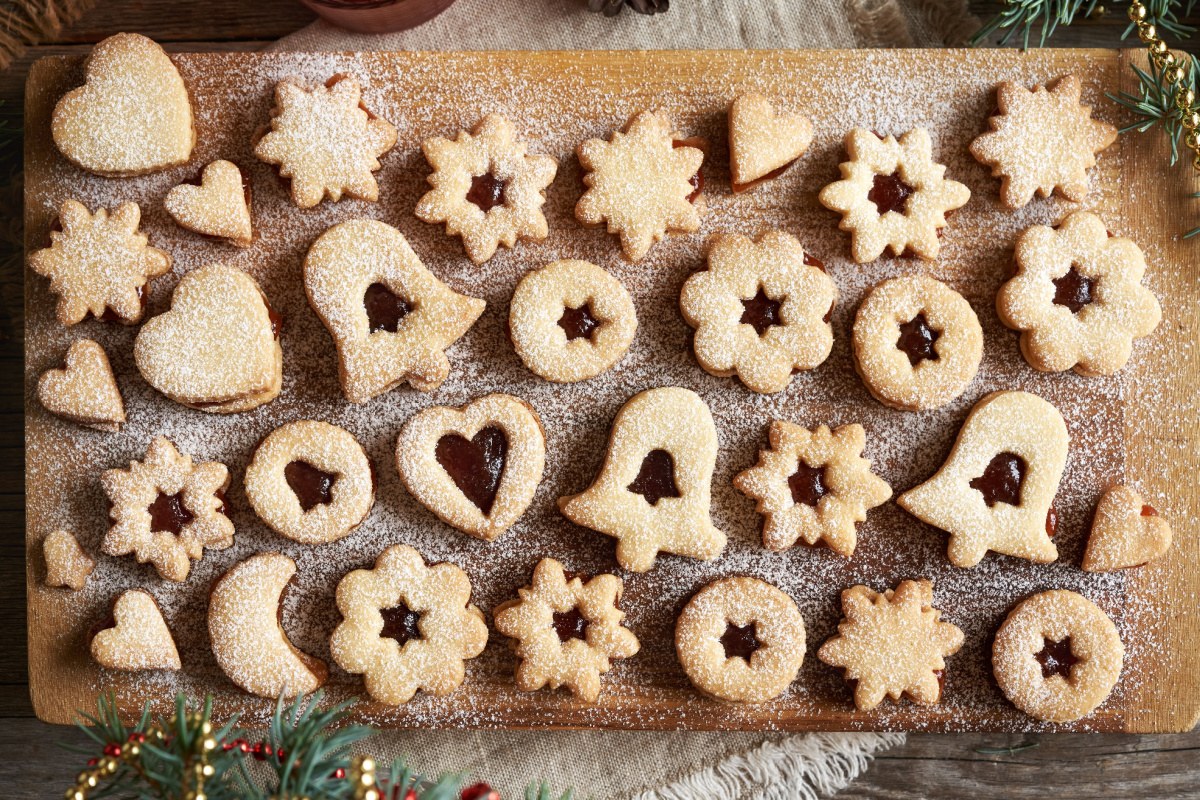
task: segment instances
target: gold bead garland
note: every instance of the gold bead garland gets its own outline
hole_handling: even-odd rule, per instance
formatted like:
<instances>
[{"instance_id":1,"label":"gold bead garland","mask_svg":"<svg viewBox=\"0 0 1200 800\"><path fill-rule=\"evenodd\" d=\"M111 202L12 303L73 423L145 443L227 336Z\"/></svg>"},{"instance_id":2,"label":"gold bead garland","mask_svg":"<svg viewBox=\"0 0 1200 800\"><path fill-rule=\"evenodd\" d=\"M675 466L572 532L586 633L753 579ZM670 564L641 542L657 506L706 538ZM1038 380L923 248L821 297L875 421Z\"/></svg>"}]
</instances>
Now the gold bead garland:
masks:
<instances>
[{"instance_id":1,"label":"gold bead garland","mask_svg":"<svg viewBox=\"0 0 1200 800\"><path fill-rule=\"evenodd\" d=\"M1180 123L1186 132L1184 139L1185 146L1193 151L1192 163L1195 169L1200 170L1200 138L1197 133L1200 123L1200 114L1193 105L1196 99L1194 93L1184 85L1185 70L1176 57L1169 49L1165 41L1160 38L1154 25L1147 21L1148 10L1141 0L1132 0L1128 13L1129 20L1136 26L1139 39L1147 45L1150 60L1161 75L1167 86L1171 88Z\"/></svg>"}]
</instances>

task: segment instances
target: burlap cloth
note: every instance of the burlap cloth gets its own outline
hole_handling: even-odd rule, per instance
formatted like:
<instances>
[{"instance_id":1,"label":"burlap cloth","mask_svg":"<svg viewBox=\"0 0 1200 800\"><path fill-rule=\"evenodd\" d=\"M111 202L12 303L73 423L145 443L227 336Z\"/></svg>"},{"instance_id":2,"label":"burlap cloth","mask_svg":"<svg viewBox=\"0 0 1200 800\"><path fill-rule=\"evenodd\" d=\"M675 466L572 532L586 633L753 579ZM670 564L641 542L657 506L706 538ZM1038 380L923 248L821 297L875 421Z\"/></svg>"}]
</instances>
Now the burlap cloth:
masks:
<instances>
[{"instance_id":1,"label":"burlap cloth","mask_svg":"<svg viewBox=\"0 0 1200 800\"><path fill-rule=\"evenodd\" d=\"M403 754L414 767L427 771L468 770L473 778L487 780L509 800L520 797L529 781L543 779L559 791L574 786L583 797L610 798L809 798L837 793L864 770L873 753L904 741L901 734L802 734L593 731L388 731L370 741L368 750L382 762ZM275 43L271 49L319 51L399 50L836 48L958 45L979 26L967 12L965 0L674 0L668 13L647 18L627 10L614 19L586 13L584 0L460 0L446 12L416 29L389 35L361 35L318 22Z\"/></svg>"}]
</instances>

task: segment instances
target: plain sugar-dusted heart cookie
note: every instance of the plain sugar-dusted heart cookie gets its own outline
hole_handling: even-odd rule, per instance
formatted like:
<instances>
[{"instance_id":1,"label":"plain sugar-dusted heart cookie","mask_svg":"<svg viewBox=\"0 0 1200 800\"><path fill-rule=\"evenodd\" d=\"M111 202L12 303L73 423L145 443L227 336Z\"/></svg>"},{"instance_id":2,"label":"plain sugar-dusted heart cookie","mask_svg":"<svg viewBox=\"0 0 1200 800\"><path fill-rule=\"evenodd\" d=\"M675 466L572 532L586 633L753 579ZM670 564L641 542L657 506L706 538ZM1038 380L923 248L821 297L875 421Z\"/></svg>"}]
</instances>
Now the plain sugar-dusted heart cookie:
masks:
<instances>
[{"instance_id":1,"label":"plain sugar-dusted heart cookie","mask_svg":"<svg viewBox=\"0 0 1200 800\"><path fill-rule=\"evenodd\" d=\"M253 239L249 187L240 168L230 161L218 160L207 165L204 169L199 183L184 183L173 188L164 200L164 207L181 227L205 236L224 240L241 247L248 247Z\"/></svg>"},{"instance_id":2,"label":"plain sugar-dusted heart cookie","mask_svg":"<svg viewBox=\"0 0 1200 800\"><path fill-rule=\"evenodd\" d=\"M1120 485L1106 490L1098 506L1082 564L1084 570L1090 572L1109 572L1139 566L1163 556L1172 544L1172 531L1168 522L1131 487Z\"/></svg>"},{"instance_id":3,"label":"plain sugar-dusted heart cookie","mask_svg":"<svg viewBox=\"0 0 1200 800\"><path fill-rule=\"evenodd\" d=\"M94 429L109 432L117 432L126 419L123 402L112 372L109 361L102 347L94 341L85 339L75 342L68 351L62 369L48 369L39 379L37 392L39 400L45 408L55 415Z\"/></svg>"},{"instance_id":4,"label":"plain sugar-dusted heart cookie","mask_svg":"<svg viewBox=\"0 0 1200 800\"><path fill-rule=\"evenodd\" d=\"M114 600L109 616L91 629L90 652L97 663L109 668L129 671L150 670L180 670L181 662L175 643L153 596L144 590L134 589L124 592Z\"/></svg>"},{"instance_id":5,"label":"plain sugar-dusted heart cookie","mask_svg":"<svg viewBox=\"0 0 1200 800\"><path fill-rule=\"evenodd\" d=\"M47 573L45 581L47 586L64 586L76 590L82 589L95 566L95 560L82 550L74 536L66 530L56 530L46 536L43 542L43 552L47 567Z\"/></svg>"},{"instance_id":6,"label":"plain sugar-dusted heart cookie","mask_svg":"<svg viewBox=\"0 0 1200 800\"><path fill-rule=\"evenodd\" d=\"M160 46L148 38L135 34L121 33L97 43L86 63L86 84L67 93L55 107L50 128L55 143L66 158L86 170L110 177L133 176L163 169L188 161L196 138L188 92L177 69Z\"/></svg>"},{"instance_id":7,"label":"plain sugar-dusted heart cookie","mask_svg":"<svg viewBox=\"0 0 1200 800\"><path fill-rule=\"evenodd\" d=\"M277 397L282 385L282 351L278 338L281 318L272 310L257 283L240 269L216 262L188 273L175 289L170 310L147 321L135 340L134 354L137 367L149 384L176 402L208 412L230 413L252 409Z\"/></svg>"},{"instance_id":8,"label":"plain sugar-dusted heart cookie","mask_svg":"<svg viewBox=\"0 0 1200 800\"><path fill-rule=\"evenodd\" d=\"M741 192L781 174L806 151L813 138L813 126L807 118L797 114L777 114L768 99L760 94L751 92L738 97L731 105L729 115L730 169L734 193Z\"/></svg>"}]
</instances>

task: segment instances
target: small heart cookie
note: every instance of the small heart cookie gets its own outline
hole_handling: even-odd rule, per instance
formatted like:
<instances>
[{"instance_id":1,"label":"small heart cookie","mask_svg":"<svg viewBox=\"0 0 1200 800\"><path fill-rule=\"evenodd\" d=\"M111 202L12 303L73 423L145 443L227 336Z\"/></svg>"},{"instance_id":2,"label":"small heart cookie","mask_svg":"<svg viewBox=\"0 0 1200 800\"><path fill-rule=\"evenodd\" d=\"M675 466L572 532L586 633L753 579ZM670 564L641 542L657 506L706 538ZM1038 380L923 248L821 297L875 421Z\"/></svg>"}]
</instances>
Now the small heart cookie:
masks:
<instances>
[{"instance_id":1,"label":"small heart cookie","mask_svg":"<svg viewBox=\"0 0 1200 800\"><path fill-rule=\"evenodd\" d=\"M109 177L128 177L164 169L188 161L196 138L189 95L180 74L163 49L153 41L137 34L119 33L98 43L87 60L85 85L67 93L55 106L51 123L53 141L67 159L86 170Z\"/></svg>"},{"instance_id":2,"label":"small heart cookie","mask_svg":"<svg viewBox=\"0 0 1200 800\"><path fill-rule=\"evenodd\" d=\"M737 98L731 105L729 113L730 166L733 192L738 193L781 174L805 152L813 138L813 126L808 119L798 114L777 114L767 98L757 93L748 93Z\"/></svg>"},{"instance_id":3,"label":"small heart cookie","mask_svg":"<svg viewBox=\"0 0 1200 800\"><path fill-rule=\"evenodd\" d=\"M64 586L76 590L82 589L95 566L95 560L82 550L74 536L65 530L56 530L43 539L43 551L47 566L46 585L55 587Z\"/></svg>"},{"instance_id":4,"label":"small heart cookie","mask_svg":"<svg viewBox=\"0 0 1200 800\"><path fill-rule=\"evenodd\" d=\"M217 160L204 167L199 184L185 183L175 187L166 195L164 207L180 226L204 236L220 239L241 247L250 247L253 237L250 203L250 189L245 176L237 165L225 160Z\"/></svg>"},{"instance_id":5,"label":"small heart cookie","mask_svg":"<svg viewBox=\"0 0 1200 800\"><path fill-rule=\"evenodd\" d=\"M257 283L240 269L216 262L188 273L175 289L170 310L147 321L136 338L134 349L136 366L149 384L176 402L211 413L230 413L252 409L277 397L282 385L282 351L278 338L281 318L272 310Z\"/></svg>"},{"instance_id":6,"label":"small heart cookie","mask_svg":"<svg viewBox=\"0 0 1200 800\"><path fill-rule=\"evenodd\" d=\"M90 652L96 662L108 668L130 671L163 669L173 671L181 669L181 661L172 636L153 597L145 590L133 589L124 592L114 600L109 616L94 626L91 632Z\"/></svg>"},{"instance_id":7,"label":"small heart cookie","mask_svg":"<svg viewBox=\"0 0 1200 800\"><path fill-rule=\"evenodd\" d=\"M1082 564L1084 570L1090 572L1110 572L1143 565L1166 554L1172 543L1172 531L1168 522L1131 487L1120 485L1106 490L1098 506Z\"/></svg>"},{"instance_id":8,"label":"small heart cookie","mask_svg":"<svg viewBox=\"0 0 1200 800\"><path fill-rule=\"evenodd\" d=\"M122 399L113 375L109 361L102 347L94 341L84 339L73 344L66 354L63 368L47 370L39 379L37 392L39 400L47 410L60 417L94 429L109 432L118 432L126 419Z\"/></svg>"}]
</instances>

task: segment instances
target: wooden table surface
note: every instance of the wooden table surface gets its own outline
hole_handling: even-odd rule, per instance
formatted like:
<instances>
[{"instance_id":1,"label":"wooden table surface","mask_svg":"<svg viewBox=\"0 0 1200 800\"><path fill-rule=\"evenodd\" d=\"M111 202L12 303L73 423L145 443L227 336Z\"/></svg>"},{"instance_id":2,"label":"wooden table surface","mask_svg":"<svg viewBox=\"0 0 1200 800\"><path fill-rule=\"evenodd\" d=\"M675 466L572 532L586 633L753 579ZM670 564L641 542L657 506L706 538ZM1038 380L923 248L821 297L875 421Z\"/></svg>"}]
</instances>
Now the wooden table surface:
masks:
<instances>
[{"instance_id":1,"label":"wooden table surface","mask_svg":"<svg viewBox=\"0 0 1200 800\"><path fill-rule=\"evenodd\" d=\"M1057 800L1100 797L1153 798L1200 797L1200 731L1173 735L1088 735L912 734L905 745L883 753L838 798L960 798L1053 796ZM82 744L86 737L74 730L46 725L35 719L29 699L25 637L23 349L21 324L22 280L19 268L14 274L0 274L0 370L7 379L0 382L0 628L9 632L0 651L0 785L6 798L59 798L80 766L75 757L56 748L55 742ZM172 51L254 50L313 21L313 14L293 0L216 0L182 3L171 0L104 0L78 23L63 31L57 42L30 49L0 76L0 100L19 109L29 64L46 54L87 52L95 41L128 29L150 36ZM1057 46L1116 47L1126 22L1122 3L1117 2L1105 14L1059 31L1052 41ZM999 6L987 0L968 0L974 12L985 18ZM1183 47L1200 54L1199 37ZM13 214L0 196L0 215ZM1003 748L1014 748L1014 752L986 752Z\"/></svg>"}]
</instances>

